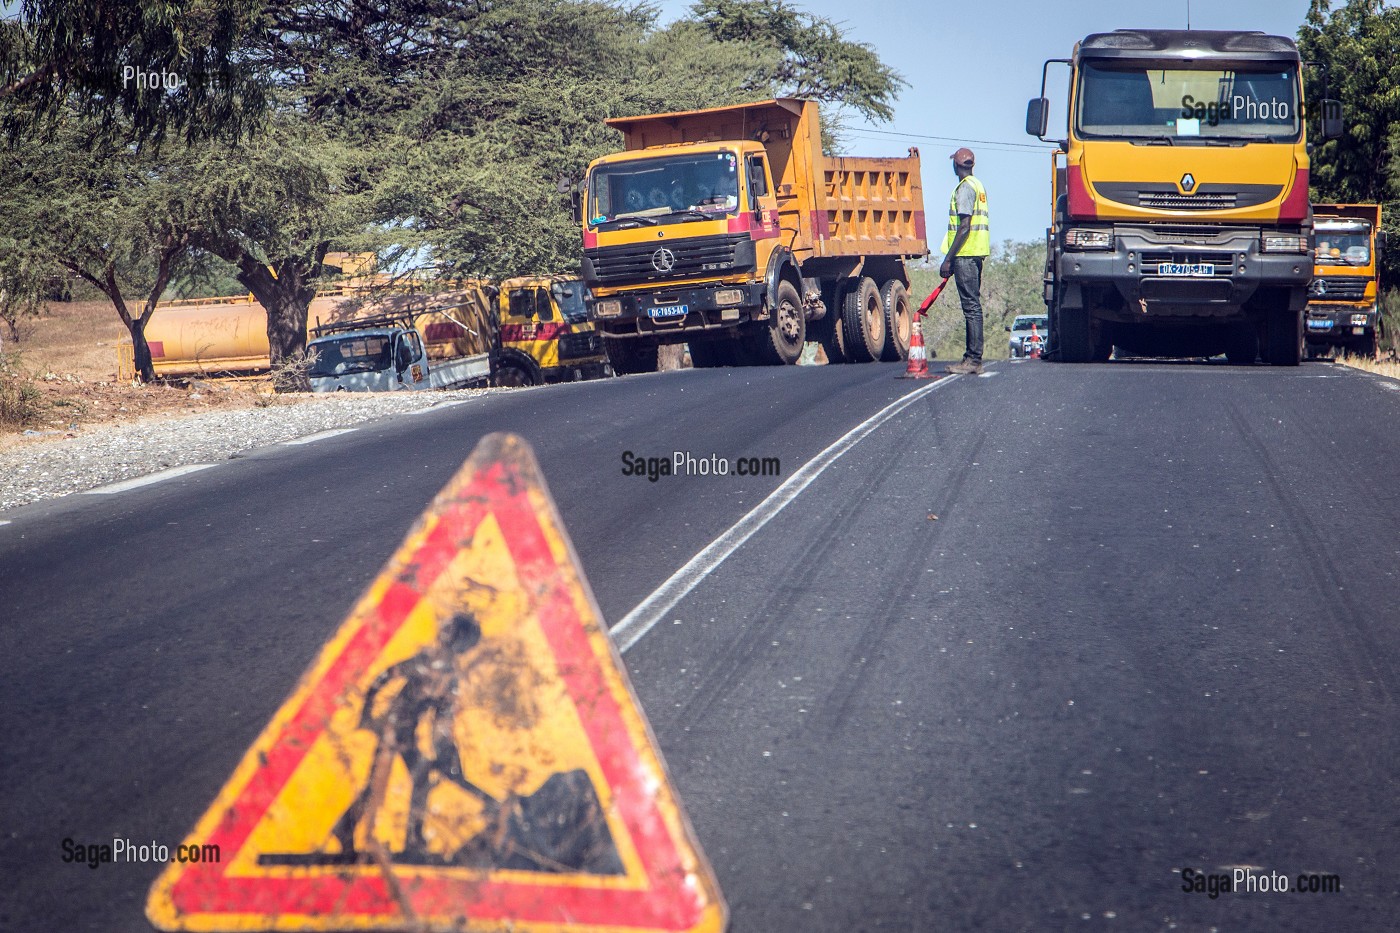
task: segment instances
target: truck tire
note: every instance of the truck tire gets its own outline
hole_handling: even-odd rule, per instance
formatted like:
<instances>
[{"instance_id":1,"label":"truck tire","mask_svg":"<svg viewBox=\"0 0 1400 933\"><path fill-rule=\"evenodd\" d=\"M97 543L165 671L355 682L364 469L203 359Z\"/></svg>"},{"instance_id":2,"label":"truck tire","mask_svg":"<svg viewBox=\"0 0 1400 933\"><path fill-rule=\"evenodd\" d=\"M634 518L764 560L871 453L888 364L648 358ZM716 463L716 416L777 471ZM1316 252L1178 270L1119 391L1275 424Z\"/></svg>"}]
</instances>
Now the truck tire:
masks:
<instances>
[{"instance_id":1,"label":"truck tire","mask_svg":"<svg viewBox=\"0 0 1400 933\"><path fill-rule=\"evenodd\" d=\"M912 332L913 320L907 287L898 279L891 279L885 283L880 290L881 302L884 313L885 339L880 359L887 362L901 361L907 359Z\"/></svg>"},{"instance_id":2,"label":"truck tire","mask_svg":"<svg viewBox=\"0 0 1400 933\"><path fill-rule=\"evenodd\" d=\"M1088 363L1094 360L1096 347L1091 330L1089 312L1087 308L1068 309L1060 307L1057 314L1051 316L1050 321L1058 328L1053 341L1057 348L1056 359L1061 362L1080 363Z\"/></svg>"},{"instance_id":3,"label":"truck tire","mask_svg":"<svg viewBox=\"0 0 1400 933\"><path fill-rule=\"evenodd\" d=\"M616 339L604 337L604 346L609 361L615 373L621 375L656 372L658 368L658 345L654 343L644 343L638 340Z\"/></svg>"},{"instance_id":4,"label":"truck tire","mask_svg":"<svg viewBox=\"0 0 1400 933\"><path fill-rule=\"evenodd\" d=\"M504 363L491 376L492 385L498 387L524 387L534 385L535 381L531 373L523 367L513 363Z\"/></svg>"},{"instance_id":5,"label":"truck tire","mask_svg":"<svg viewBox=\"0 0 1400 933\"><path fill-rule=\"evenodd\" d=\"M842 322L844 329L845 348L848 358L854 362L872 362L879 359L883 351L885 340L885 319L879 288L870 277L862 277L857 286L846 292L843 304Z\"/></svg>"},{"instance_id":6,"label":"truck tire","mask_svg":"<svg viewBox=\"0 0 1400 933\"><path fill-rule=\"evenodd\" d=\"M827 284L823 291L823 298L827 311L821 320L812 322L809 328L809 333L813 339L820 343L826 354L829 364L840 364L849 362L845 347L844 329L841 320L845 292L849 287L853 287L854 283L847 284L847 280L836 280Z\"/></svg>"},{"instance_id":7,"label":"truck tire","mask_svg":"<svg viewBox=\"0 0 1400 933\"><path fill-rule=\"evenodd\" d=\"M747 356L760 365L794 365L800 358L806 338L806 327L805 314L797 287L785 280L778 283L775 306L771 308L767 327L750 333L746 341Z\"/></svg>"},{"instance_id":8,"label":"truck tire","mask_svg":"<svg viewBox=\"0 0 1400 933\"><path fill-rule=\"evenodd\" d=\"M1301 363L1304 338L1303 310L1291 311L1286 308L1276 309L1266 318L1265 350L1267 363L1274 366L1297 366Z\"/></svg>"},{"instance_id":9,"label":"truck tire","mask_svg":"<svg viewBox=\"0 0 1400 933\"><path fill-rule=\"evenodd\" d=\"M1256 328L1250 324L1237 324L1229 327L1225 337L1225 353L1227 360L1231 365L1242 366L1254 365L1259 353L1259 342Z\"/></svg>"}]
</instances>

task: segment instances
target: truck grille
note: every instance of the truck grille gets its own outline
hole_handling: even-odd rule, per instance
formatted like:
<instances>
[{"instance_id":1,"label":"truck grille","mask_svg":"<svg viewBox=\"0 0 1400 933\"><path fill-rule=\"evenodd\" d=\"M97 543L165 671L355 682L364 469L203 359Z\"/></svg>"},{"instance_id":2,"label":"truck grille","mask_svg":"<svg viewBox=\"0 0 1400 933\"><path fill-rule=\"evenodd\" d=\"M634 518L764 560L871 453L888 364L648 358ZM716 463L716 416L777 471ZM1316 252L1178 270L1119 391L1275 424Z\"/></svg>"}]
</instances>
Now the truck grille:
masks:
<instances>
[{"instance_id":1,"label":"truck grille","mask_svg":"<svg viewBox=\"0 0 1400 933\"><path fill-rule=\"evenodd\" d=\"M599 355L602 351L601 337L595 332L589 331L581 333L564 335L559 338L559 355L561 359L574 359Z\"/></svg>"},{"instance_id":2,"label":"truck grille","mask_svg":"<svg viewBox=\"0 0 1400 933\"><path fill-rule=\"evenodd\" d=\"M710 275L719 272L733 272L736 268L736 259L743 260L746 269L752 266L752 250L739 250L739 245L751 241L748 233L665 241L659 239L651 242L585 249L585 257L591 264L595 283L614 284L672 280Z\"/></svg>"},{"instance_id":3,"label":"truck grille","mask_svg":"<svg viewBox=\"0 0 1400 933\"><path fill-rule=\"evenodd\" d=\"M1364 299L1368 278L1349 276L1314 277L1309 287L1309 297L1313 299L1343 301Z\"/></svg>"},{"instance_id":4,"label":"truck grille","mask_svg":"<svg viewBox=\"0 0 1400 933\"><path fill-rule=\"evenodd\" d=\"M1239 197L1234 193L1206 193L1191 195L1184 195L1170 192L1140 191L1138 195L1139 207L1172 210L1215 210L1236 208Z\"/></svg>"}]
</instances>

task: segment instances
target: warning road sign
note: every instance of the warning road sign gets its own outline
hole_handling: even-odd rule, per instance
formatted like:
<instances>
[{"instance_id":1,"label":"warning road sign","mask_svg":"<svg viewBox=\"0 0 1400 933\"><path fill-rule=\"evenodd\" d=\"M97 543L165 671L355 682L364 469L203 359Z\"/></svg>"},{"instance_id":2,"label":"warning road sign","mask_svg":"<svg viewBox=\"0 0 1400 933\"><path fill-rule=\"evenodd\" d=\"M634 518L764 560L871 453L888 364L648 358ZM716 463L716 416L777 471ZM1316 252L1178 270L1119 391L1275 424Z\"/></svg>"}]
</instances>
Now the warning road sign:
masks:
<instances>
[{"instance_id":1,"label":"warning road sign","mask_svg":"<svg viewBox=\"0 0 1400 933\"><path fill-rule=\"evenodd\" d=\"M431 505L250 750L186 842L220 846L221 862L170 865L151 889L146 914L164 930L721 931L727 918L718 887L695 839L528 447L512 435L489 435Z\"/></svg>"}]
</instances>

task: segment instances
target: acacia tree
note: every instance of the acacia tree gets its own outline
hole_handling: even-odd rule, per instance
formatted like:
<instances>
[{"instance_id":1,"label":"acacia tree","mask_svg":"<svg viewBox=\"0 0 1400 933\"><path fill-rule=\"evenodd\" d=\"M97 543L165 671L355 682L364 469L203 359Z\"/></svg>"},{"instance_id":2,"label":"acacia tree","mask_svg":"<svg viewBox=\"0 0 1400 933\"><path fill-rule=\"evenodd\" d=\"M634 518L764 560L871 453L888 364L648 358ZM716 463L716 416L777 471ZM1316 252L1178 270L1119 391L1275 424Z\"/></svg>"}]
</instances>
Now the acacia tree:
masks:
<instances>
[{"instance_id":1,"label":"acacia tree","mask_svg":"<svg viewBox=\"0 0 1400 933\"><path fill-rule=\"evenodd\" d=\"M110 300L133 340L135 370L144 381L155 378L144 329L169 282L189 261L199 210L183 180L182 149L143 147L123 143L125 134L114 135L74 112L57 116L48 133L9 147L0 156L0 189L8 191L6 210L0 213L0 237L16 246L10 261L41 269L55 265L90 283ZM136 304L129 303L128 296L139 296Z\"/></svg>"}]
</instances>

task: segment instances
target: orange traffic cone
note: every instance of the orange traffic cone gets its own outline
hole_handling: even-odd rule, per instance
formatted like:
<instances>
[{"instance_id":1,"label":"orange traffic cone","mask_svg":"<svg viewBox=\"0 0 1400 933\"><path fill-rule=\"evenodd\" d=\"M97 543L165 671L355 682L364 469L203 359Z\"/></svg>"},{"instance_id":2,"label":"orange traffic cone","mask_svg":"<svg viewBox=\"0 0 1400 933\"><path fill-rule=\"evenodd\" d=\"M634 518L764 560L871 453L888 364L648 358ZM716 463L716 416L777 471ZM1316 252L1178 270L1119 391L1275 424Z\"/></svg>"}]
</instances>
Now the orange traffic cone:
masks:
<instances>
[{"instance_id":1,"label":"orange traffic cone","mask_svg":"<svg viewBox=\"0 0 1400 933\"><path fill-rule=\"evenodd\" d=\"M932 378L928 367L926 351L922 330L922 314L916 314L914 319L908 355L908 361L906 371L901 378L908 378L923 379Z\"/></svg>"},{"instance_id":2,"label":"orange traffic cone","mask_svg":"<svg viewBox=\"0 0 1400 933\"><path fill-rule=\"evenodd\" d=\"M1028 354L1029 358L1034 359L1040 359L1042 355L1043 344L1039 335L1037 326L1033 321L1031 337L1032 341L1031 349Z\"/></svg>"}]
</instances>

